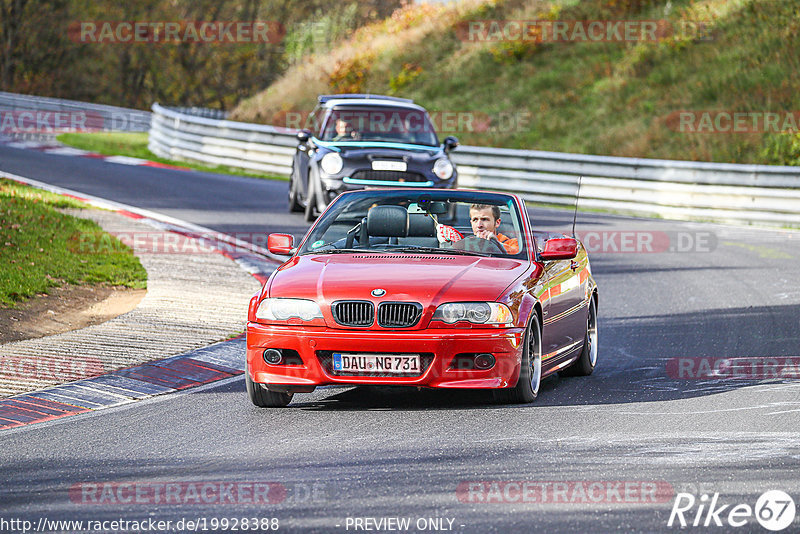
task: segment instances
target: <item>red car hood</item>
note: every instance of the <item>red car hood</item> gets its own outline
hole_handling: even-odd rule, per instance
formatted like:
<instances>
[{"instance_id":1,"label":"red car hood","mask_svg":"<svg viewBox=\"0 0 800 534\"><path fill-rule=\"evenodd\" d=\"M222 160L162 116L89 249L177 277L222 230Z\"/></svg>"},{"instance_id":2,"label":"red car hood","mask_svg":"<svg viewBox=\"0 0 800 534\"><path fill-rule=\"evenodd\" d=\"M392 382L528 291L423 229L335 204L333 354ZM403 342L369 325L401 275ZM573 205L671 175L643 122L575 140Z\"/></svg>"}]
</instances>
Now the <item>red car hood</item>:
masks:
<instances>
[{"instance_id":1,"label":"red car hood","mask_svg":"<svg viewBox=\"0 0 800 534\"><path fill-rule=\"evenodd\" d=\"M301 256L288 261L275 276L269 288L269 297L289 297L313 299L321 304L329 304L335 300L348 299L381 301L394 300L419 302L425 307L449 301L493 301L500 297L503 291L530 266L530 262L511 259L464 256L393 254L323 254ZM377 288L387 291L385 295L377 299L370 294Z\"/></svg>"}]
</instances>

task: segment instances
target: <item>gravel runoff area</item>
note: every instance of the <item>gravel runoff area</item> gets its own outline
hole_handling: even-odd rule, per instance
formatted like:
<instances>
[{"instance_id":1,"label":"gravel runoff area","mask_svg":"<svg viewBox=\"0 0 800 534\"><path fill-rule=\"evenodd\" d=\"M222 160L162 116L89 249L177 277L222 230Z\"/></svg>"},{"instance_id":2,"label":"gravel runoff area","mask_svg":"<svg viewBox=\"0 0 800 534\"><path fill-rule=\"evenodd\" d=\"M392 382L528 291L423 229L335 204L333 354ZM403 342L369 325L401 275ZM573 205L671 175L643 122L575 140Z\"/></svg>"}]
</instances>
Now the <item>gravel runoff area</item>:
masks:
<instances>
[{"instance_id":1,"label":"gravel runoff area","mask_svg":"<svg viewBox=\"0 0 800 534\"><path fill-rule=\"evenodd\" d=\"M147 294L135 309L101 324L47 337L14 342L0 346L0 397L15 395L190 351L244 332L248 301L261 284L232 260L219 253L208 252L208 248L181 236L181 248L158 250L137 251L137 255L148 274ZM129 217L105 210L75 210L70 214L94 220L107 232L146 235L161 234L160 230ZM206 250L199 254L179 251Z\"/></svg>"}]
</instances>

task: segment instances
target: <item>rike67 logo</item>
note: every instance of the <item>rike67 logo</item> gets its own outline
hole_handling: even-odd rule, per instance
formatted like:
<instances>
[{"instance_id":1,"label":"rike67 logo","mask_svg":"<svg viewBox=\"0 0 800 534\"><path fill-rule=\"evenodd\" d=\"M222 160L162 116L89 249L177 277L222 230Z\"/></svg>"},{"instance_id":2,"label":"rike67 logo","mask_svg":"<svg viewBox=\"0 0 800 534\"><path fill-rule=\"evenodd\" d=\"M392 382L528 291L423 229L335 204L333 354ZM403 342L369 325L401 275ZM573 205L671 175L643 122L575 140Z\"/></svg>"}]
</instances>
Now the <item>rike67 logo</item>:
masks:
<instances>
[{"instance_id":1,"label":"rike67 logo","mask_svg":"<svg viewBox=\"0 0 800 534\"><path fill-rule=\"evenodd\" d=\"M705 493L698 499L693 494L680 492L676 495L667 525L684 528L688 526L699 527L715 527L738 528L752 523L753 517L764 528L771 531L781 531L791 526L795 518L796 510L794 500L786 493L780 490L770 490L758 497L754 507L745 503L733 504L720 502L720 493L714 493L712 497Z\"/></svg>"}]
</instances>

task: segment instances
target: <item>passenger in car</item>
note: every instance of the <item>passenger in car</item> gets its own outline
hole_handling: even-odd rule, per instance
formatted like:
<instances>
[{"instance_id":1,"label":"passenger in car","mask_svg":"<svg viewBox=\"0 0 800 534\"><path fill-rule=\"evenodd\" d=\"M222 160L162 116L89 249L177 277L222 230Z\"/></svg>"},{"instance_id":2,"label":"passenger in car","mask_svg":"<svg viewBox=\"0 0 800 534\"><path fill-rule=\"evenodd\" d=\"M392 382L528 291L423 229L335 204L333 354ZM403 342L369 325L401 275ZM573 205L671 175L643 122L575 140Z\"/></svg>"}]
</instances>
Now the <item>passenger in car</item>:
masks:
<instances>
[{"instance_id":1,"label":"passenger in car","mask_svg":"<svg viewBox=\"0 0 800 534\"><path fill-rule=\"evenodd\" d=\"M497 231L501 223L499 207L495 205L477 204L470 205L470 221L474 235L480 238L487 239L494 239L501 243L505 249L510 254L515 254L519 252L519 245L517 239L511 238L502 234Z\"/></svg>"}]
</instances>

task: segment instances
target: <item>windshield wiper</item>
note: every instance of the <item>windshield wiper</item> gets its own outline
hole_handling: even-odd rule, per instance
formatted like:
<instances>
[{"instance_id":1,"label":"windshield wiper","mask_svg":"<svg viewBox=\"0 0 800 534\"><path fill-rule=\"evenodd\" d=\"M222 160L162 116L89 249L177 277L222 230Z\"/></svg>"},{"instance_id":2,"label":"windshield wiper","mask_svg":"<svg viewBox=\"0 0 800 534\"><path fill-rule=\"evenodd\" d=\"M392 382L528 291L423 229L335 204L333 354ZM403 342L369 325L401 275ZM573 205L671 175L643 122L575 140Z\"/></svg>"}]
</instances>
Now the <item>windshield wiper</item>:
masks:
<instances>
[{"instance_id":1,"label":"windshield wiper","mask_svg":"<svg viewBox=\"0 0 800 534\"><path fill-rule=\"evenodd\" d=\"M313 254L327 254L352 253L389 254L399 252L424 253L447 255L460 255L490 257L494 257L494 254L475 251L468 251L456 249L446 249L434 247L414 246L404 246L402 247L396 247L379 249L371 248L345 248L339 249L335 248L320 250L310 250L300 255Z\"/></svg>"},{"instance_id":2,"label":"windshield wiper","mask_svg":"<svg viewBox=\"0 0 800 534\"><path fill-rule=\"evenodd\" d=\"M469 251L457 249L449 249L433 247L415 246L406 246L404 247L388 249L393 252L413 252L430 253L448 255L446 254L461 255L474 255L486 257L492 257L492 253L488 253L473 251Z\"/></svg>"},{"instance_id":3,"label":"windshield wiper","mask_svg":"<svg viewBox=\"0 0 800 534\"><path fill-rule=\"evenodd\" d=\"M302 255L309 254L325 254L348 253L380 253L384 251L370 249L366 249L344 248L340 249L334 248L329 249L321 250L309 250Z\"/></svg>"}]
</instances>

